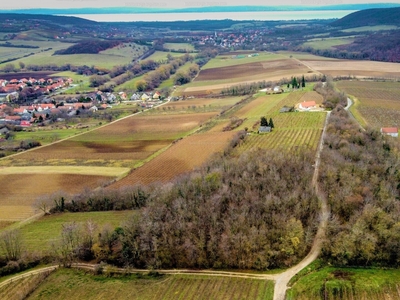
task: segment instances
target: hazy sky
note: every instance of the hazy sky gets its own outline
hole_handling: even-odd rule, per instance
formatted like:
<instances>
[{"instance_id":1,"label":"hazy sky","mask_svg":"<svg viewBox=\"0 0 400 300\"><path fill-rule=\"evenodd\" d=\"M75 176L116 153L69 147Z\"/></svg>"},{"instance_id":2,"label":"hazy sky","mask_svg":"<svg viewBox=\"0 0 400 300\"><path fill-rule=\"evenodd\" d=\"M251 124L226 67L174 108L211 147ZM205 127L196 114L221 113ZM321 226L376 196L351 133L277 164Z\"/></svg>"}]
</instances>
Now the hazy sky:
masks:
<instances>
[{"instance_id":1,"label":"hazy sky","mask_svg":"<svg viewBox=\"0 0 400 300\"><path fill-rule=\"evenodd\" d=\"M46 0L30 1L26 0L18 1L7 1L1 0L0 9L38 8L68 8L91 7L122 7L126 6L130 7L163 8L192 7L215 6L238 5L304 5L317 6L324 5L347 4L378 3L395 3L400 4L400 0L389 1L387 0L374 0L370 1L356 0L283 0L275 2L268 2L265 0L249 0L245 1L241 0L187 0L180 1L164 0L113 0L109 1L101 0Z\"/></svg>"}]
</instances>

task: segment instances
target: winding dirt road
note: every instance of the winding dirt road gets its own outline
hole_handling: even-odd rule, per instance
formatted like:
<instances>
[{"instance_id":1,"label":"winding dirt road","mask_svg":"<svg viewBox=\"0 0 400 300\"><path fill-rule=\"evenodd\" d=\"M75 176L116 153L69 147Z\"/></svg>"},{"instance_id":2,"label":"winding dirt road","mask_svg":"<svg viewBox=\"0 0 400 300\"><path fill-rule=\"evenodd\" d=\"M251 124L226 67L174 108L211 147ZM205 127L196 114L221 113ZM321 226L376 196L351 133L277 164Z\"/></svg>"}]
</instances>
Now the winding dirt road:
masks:
<instances>
[{"instance_id":1,"label":"winding dirt road","mask_svg":"<svg viewBox=\"0 0 400 300\"><path fill-rule=\"evenodd\" d=\"M158 273L173 275L181 274L192 275L201 275L225 277L240 278L246 278L275 281L274 294L274 300L284 300L290 279L300 271L315 260L320 253L323 239L325 235L325 231L330 214L328 207L326 196L319 190L318 184L318 180L320 161L320 156L323 146L326 133L326 129L330 115L328 111L321 138L316 155L315 162L315 168L312 180L312 185L319 200L320 206L319 226L311 249L309 253L301 262L282 273L276 274L259 274L236 272L205 270L189 270L185 269L169 270L157 270ZM28 276L56 270L58 266L54 265L15 276L0 283L0 288L14 281ZM78 268L93 271L96 266L92 264L77 263L72 265L73 268ZM129 269L114 268L113 272L124 273L128 272L132 273L147 272L150 270ZM350 100L346 109L347 110L352 104Z\"/></svg>"}]
</instances>

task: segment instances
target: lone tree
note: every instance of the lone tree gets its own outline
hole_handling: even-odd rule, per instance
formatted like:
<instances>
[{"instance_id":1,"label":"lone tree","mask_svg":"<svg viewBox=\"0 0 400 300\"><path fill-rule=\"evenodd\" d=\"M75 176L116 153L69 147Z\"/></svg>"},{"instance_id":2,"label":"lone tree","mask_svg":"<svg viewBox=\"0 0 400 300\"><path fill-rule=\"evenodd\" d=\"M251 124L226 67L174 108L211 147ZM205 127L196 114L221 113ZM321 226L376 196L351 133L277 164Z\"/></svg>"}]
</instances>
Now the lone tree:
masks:
<instances>
[{"instance_id":1,"label":"lone tree","mask_svg":"<svg viewBox=\"0 0 400 300\"><path fill-rule=\"evenodd\" d=\"M15 229L5 231L1 234L0 239L0 248L4 253L8 261L15 261L19 260L22 254L22 250L23 248L21 235L19 230Z\"/></svg>"},{"instance_id":2,"label":"lone tree","mask_svg":"<svg viewBox=\"0 0 400 300\"><path fill-rule=\"evenodd\" d=\"M268 126L268 122L266 118L265 117L261 117L260 124L260 126Z\"/></svg>"},{"instance_id":3,"label":"lone tree","mask_svg":"<svg viewBox=\"0 0 400 300\"><path fill-rule=\"evenodd\" d=\"M304 89L305 85L305 78L303 74L301 82L301 85Z\"/></svg>"},{"instance_id":4,"label":"lone tree","mask_svg":"<svg viewBox=\"0 0 400 300\"><path fill-rule=\"evenodd\" d=\"M270 118L269 122L269 126L272 128L270 129L274 128L274 124L272 118Z\"/></svg>"}]
</instances>

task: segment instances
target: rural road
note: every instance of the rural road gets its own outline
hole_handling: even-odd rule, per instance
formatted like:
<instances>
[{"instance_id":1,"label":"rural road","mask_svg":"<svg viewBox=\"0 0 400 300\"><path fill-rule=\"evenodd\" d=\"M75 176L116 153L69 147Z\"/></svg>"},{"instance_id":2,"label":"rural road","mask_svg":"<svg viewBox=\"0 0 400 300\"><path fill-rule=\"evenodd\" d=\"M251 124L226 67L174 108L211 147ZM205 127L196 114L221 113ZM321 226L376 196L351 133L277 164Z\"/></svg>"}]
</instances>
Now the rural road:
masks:
<instances>
[{"instance_id":1,"label":"rural road","mask_svg":"<svg viewBox=\"0 0 400 300\"><path fill-rule=\"evenodd\" d=\"M323 129L322 135L320 141L317 152L315 162L315 167L313 176L312 181L312 185L319 200L321 209L318 229L311 249L309 253L301 262L285 271L277 276L275 284L273 300L285 300L286 291L288 287L287 286L291 278L304 268L315 260L318 256L320 252L325 234L327 224L330 214L328 207L327 200L325 196L319 189L318 184L318 180L320 161L320 155L323 148L323 145L326 133L326 129L331 112L328 112Z\"/></svg>"}]
</instances>

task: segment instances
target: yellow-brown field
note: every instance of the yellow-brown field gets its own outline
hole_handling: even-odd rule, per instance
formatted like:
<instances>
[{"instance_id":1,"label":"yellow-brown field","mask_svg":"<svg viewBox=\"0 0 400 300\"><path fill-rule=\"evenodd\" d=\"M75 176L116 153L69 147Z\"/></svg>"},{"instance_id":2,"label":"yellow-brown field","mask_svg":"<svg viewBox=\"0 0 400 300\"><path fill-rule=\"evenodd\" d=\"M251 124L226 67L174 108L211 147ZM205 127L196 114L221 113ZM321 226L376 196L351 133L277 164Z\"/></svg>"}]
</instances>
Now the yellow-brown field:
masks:
<instances>
[{"instance_id":1,"label":"yellow-brown field","mask_svg":"<svg viewBox=\"0 0 400 300\"><path fill-rule=\"evenodd\" d=\"M0 220L13 221L25 219L35 213L34 202L39 197L60 191L64 191L72 194L81 192L86 188L93 189L111 180L112 177L88 175L60 174L9 174L7 175L0 175L0 184L2 188L0 190Z\"/></svg>"},{"instance_id":2,"label":"yellow-brown field","mask_svg":"<svg viewBox=\"0 0 400 300\"><path fill-rule=\"evenodd\" d=\"M169 149L141 167L135 170L129 175L121 180L108 187L114 189L127 185L144 184L149 184L157 182L167 182L179 175L186 173L203 164L215 153L223 150L232 138L235 132L225 132L223 133L211 133L195 134L183 139L172 145Z\"/></svg>"},{"instance_id":3,"label":"yellow-brown field","mask_svg":"<svg viewBox=\"0 0 400 300\"><path fill-rule=\"evenodd\" d=\"M333 76L344 76L367 77L375 77L396 78L400 78L400 69L398 63L379 62L373 61L366 61L344 60L334 59L336 60L305 60L307 59L301 61L309 67L309 68L322 73Z\"/></svg>"},{"instance_id":4,"label":"yellow-brown field","mask_svg":"<svg viewBox=\"0 0 400 300\"><path fill-rule=\"evenodd\" d=\"M167 146L174 140L191 131L216 114L215 112L204 112L206 113L165 115L137 116L133 116L79 136L30 151L16 155L2 162L4 166L8 160L8 165L50 165L58 164L65 165L67 159L72 164L81 164L90 165L90 161L95 165L103 164L110 165L110 161L115 162L122 161L123 165L132 166L138 161L146 158L163 148Z\"/></svg>"}]
</instances>

